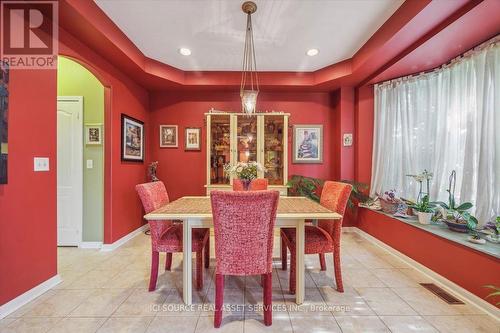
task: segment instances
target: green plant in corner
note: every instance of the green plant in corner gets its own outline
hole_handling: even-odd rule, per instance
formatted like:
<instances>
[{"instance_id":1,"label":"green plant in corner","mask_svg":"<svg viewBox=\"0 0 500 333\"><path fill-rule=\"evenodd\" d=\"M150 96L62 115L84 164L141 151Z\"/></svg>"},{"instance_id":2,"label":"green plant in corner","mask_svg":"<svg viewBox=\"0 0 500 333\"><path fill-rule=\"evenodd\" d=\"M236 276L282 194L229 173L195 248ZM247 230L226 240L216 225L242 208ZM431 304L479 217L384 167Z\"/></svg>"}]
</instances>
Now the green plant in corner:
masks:
<instances>
[{"instance_id":1,"label":"green plant in corner","mask_svg":"<svg viewBox=\"0 0 500 333\"><path fill-rule=\"evenodd\" d=\"M325 181L317 178L301 176L302 175L292 175L287 184L288 188L288 192L290 196L304 196L314 201L318 202L320 201L321 189ZM348 180L341 180L341 182L347 183L352 185L352 191L348 203L348 207L355 213L358 203L365 203L373 200L364 192L368 189L368 185L359 182Z\"/></svg>"},{"instance_id":2,"label":"green plant in corner","mask_svg":"<svg viewBox=\"0 0 500 333\"><path fill-rule=\"evenodd\" d=\"M484 288L488 288L493 290L493 292L487 295L486 298L486 299L492 297L499 297L500 295L500 288L496 286L492 285L485 285ZM496 306L500 305L500 302L498 302L495 304Z\"/></svg>"}]
</instances>

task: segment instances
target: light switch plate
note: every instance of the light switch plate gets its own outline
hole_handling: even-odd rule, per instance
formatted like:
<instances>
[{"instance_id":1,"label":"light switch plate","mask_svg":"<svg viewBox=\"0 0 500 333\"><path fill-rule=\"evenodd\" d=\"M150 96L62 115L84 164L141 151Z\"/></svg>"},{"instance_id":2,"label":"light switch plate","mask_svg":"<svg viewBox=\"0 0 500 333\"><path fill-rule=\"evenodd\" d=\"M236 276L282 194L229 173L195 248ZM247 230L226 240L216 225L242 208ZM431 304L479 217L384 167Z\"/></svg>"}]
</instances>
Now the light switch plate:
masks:
<instances>
[{"instance_id":1,"label":"light switch plate","mask_svg":"<svg viewBox=\"0 0 500 333\"><path fill-rule=\"evenodd\" d=\"M89 169L93 169L93 160L89 159L90 160L86 160L86 168Z\"/></svg>"},{"instance_id":2,"label":"light switch plate","mask_svg":"<svg viewBox=\"0 0 500 333\"><path fill-rule=\"evenodd\" d=\"M49 158L47 157L34 157L34 171L36 172L45 171L49 171L50 169L49 162Z\"/></svg>"}]
</instances>

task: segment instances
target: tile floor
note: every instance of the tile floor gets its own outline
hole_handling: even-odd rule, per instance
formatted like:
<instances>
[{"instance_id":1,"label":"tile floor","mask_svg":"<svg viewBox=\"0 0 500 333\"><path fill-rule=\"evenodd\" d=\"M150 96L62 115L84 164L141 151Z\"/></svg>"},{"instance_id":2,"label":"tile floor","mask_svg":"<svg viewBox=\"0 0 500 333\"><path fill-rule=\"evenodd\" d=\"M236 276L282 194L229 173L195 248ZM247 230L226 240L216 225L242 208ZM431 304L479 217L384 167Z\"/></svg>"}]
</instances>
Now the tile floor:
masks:
<instances>
[{"instance_id":1,"label":"tile floor","mask_svg":"<svg viewBox=\"0 0 500 333\"><path fill-rule=\"evenodd\" d=\"M282 271L276 259L273 283L273 324L270 328L263 325L259 304L262 305L262 291L257 277L230 278L226 281L225 302L227 308L221 329L213 329L213 303L214 299L213 266L205 271L204 290L194 293L192 307L186 308L181 301L182 258L180 254L174 255L173 270L169 272L160 271L157 291L147 292L150 260L149 236L140 235L112 253L70 248L58 248L59 272L64 282L0 321L0 332L221 332L345 332L465 332L500 332L500 324L471 305L448 305L420 286L418 282L430 282L427 278L384 250L378 248L354 233L343 233L342 256L345 292L337 293L332 276L332 256L327 257L328 271L320 272L317 256L306 256L306 303L299 307L295 306L294 297L288 293L288 271Z\"/></svg>"}]
</instances>

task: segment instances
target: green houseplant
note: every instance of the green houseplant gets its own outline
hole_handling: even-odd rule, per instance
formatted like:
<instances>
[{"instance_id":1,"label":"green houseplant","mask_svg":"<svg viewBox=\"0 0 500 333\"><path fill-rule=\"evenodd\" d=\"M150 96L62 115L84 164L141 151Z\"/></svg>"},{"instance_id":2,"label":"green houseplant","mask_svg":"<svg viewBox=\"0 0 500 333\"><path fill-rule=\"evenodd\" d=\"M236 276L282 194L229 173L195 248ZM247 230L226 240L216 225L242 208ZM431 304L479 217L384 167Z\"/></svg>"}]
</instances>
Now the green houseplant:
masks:
<instances>
[{"instance_id":1,"label":"green houseplant","mask_svg":"<svg viewBox=\"0 0 500 333\"><path fill-rule=\"evenodd\" d=\"M454 169L449 178L449 186L447 190L448 194L448 204L441 202L436 202L444 209L443 220L448 226L452 231L462 232L466 233L470 231L474 231L479 221L472 215L467 211L474 206L469 202L465 202L461 204L458 204L455 199L455 195L456 173Z\"/></svg>"},{"instance_id":2,"label":"green houseplant","mask_svg":"<svg viewBox=\"0 0 500 333\"><path fill-rule=\"evenodd\" d=\"M418 203L413 203L409 205L409 206L417 212L419 223L424 224L430 224L432 216L434 214L437 203L429 201L429 195L425 194L419 201Z\"/></svg>"},{"instance_id":3,"label":"green houseplant","mask_svg":"<svg viewBox=\"0 0 500 333\"><path fill-rule=\"evenodd\" d=\"M321 179L297 175L292 175L287 183L288 189L288 194L291 196L304 196L314 201L319 202L320 200L321 190L325 181ZM371 200L365 192L368 188L368 185L359 182L348 180L340 180L340 182L348 183L352 185L352 191L348 202L348 206L355 214L358 203L365 203Z\"/></svg>"}]
</instances>

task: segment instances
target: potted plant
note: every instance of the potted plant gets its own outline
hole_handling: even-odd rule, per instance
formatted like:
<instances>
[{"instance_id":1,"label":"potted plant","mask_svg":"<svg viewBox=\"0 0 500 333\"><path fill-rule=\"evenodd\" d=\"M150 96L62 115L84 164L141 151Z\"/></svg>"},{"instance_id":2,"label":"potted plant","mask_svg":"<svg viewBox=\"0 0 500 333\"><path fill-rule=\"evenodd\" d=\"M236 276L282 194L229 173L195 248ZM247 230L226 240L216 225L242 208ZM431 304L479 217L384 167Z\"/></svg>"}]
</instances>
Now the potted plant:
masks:
<instances>
[{"instance_id":1,"label":"potted plant","mask_svg":"<svg viewBox=\"0 0 500 333\"><path fill-rule=\"evenodd\" d=\"M320 179L298 175L292 175L287 184L289 196L303 196L309 198L314 201L319 202L320 200L321 190L325 181ZM358 203L366 203L372 200L365 192L368 188L368 185L359 182L348 180L342 180L339 182L347 183L352 185L352 190L348 202L348 206L355 214Z\"/></svg>"},{"instance_id":2,"label":"potted plant","mask_svg":"<svg viewBox=\"0 0 500 333\"><path fill-rule=\"evenodd\" d=\"M461 204L458 204L455 199L455 193L456 173L454 169L449 178L449 186L447 190L449 198L448 203L440 202L436 203L444 209L442 220L448 225L449 229L458 232L466 233L470 231L473 231L478 223L478 220L467 211L474 206L469 202L465 202Z\"/></svg>"},{"instance_id":3,"label":"potted plant","mask_svg":"<svg viewBox=\"0 0 500 333\"><path fill-rule=\"evenodd\" d=\"M249 185L252 180L257 178L259 172L265 172L265 170L260 163L253 161L251 162L239 162L233 165L229 163L224 166L224 170L227 177L229 177L232 175L241 180L245 189L248 189Z\"/></svg>"},{"instance_id":4,"label":"potted plant","mask_svg":"<svg viewBox=\"0 0 500 333\"><path fill-rule=\"evenodd\" d=\"M429 195L425 194L417 203L410 204L409 207L413 209L417 212L418 220L420 224L429 224L431 223L431 219L435 211L435 207L438 205L434 202L430 202L429 199Z\"/></svg>"}]
</instances>

